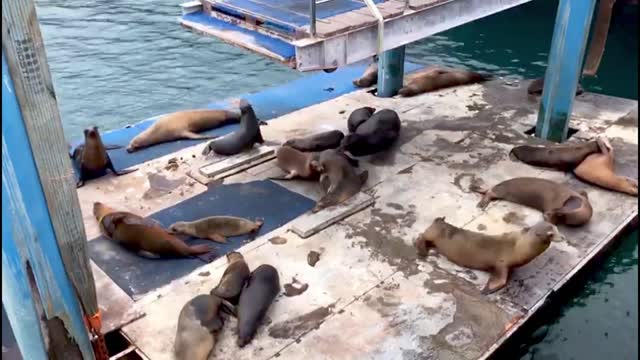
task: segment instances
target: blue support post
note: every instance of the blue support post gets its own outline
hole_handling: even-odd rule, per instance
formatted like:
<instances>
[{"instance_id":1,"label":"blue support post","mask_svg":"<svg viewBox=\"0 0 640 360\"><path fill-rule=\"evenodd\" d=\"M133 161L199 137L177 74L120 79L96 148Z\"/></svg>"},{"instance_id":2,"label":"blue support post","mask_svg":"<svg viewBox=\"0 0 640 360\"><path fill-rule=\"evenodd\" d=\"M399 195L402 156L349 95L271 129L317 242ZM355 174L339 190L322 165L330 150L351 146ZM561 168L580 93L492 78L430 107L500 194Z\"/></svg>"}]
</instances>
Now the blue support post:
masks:
<instances>
[{"instance_id":1,"label":"blue support post","mask_svg":"<svg viewBox=\"0 0 640 360\"><path fill-rule=\"evenodd\" d=\"M2 57L2 243L2 301L5 306L9 320L24 359L34 360L47 359L44 338L48 335L42 333L47 329L41 324L36 307L41 308L47 319L58 318L63 322L69 335L76 343L84 360L94 360L94 354L77 295L66 271L61 256L25 126L12 79L3 50ZM37 286L37 294L33 293L28 279L27 262L30 266ZM38 298L41 304L35 303Z\"/></svg>"},{"instance_id":2,"label":"blue support post","mask_svg":"<svg viewBox=\"0 0 640 360\"><path fill-rule=\"evenodd\" d=\"M395 96L403 85L404 70L405 46L400 46L400 47L385 51L379 56L378 67L378 77L377 96L382 97L390 97Z\"/></svg>"},{"instance_id":3,"label":"blue support post","mask_svg":"<svg viewBox=\"0 0 640 360\"><path fill-rule=\"evenodd\" d=\"M576 90L582 71L583 60L596 0L560 0L559 2L549 59L544 81L544 85L535 133L537 137L557 142L561 142L567 139L569 122Z\"/></svg>"}]
</instances>

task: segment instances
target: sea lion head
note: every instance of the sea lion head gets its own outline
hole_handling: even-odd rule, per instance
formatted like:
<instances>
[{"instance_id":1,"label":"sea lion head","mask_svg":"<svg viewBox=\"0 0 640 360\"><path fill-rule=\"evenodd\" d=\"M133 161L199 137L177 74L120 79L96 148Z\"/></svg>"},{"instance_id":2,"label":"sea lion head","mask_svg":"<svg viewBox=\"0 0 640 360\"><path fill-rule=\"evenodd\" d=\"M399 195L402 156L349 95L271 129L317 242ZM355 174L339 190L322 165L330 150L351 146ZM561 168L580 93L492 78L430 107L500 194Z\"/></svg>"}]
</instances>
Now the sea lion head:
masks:
<instances>
[{"instance_id":1,"label":"sea lion head","mask_svg":"<svg viewBox=\"0 0 640 360\"><path fill-rule=\"evenodd\" d=\"M113 209L100 202L94 202L93 209L93 213L96 219L99 221L106 215L114 211Z\"/></svg>"},{"instance_id":2,"label":"sea lion head","mask_svg":"<svg viewBox=\"0 0 640 360\"><path fill-rule=\"evenodd\" d=\"M85 128L84 131L85 141L89 139L95 139L100 137L97 126L92 126L94 127Z\"/></svg>"},{"instance_id":3,"label":"sea lion head","mask_svg":"<svg viewBox=\"0 0 640 360\"><path fill-rule=\"evenodd\" d=\"M126 151L130 153L135 151L139 149L145 145L143 142L142 138L140 137L141 133L139 135L133 138L128 145L126 149Z\"/></svg>"},{"instance_id":4,"label":"sea lion head","mask_svg":"<svg viewBox=\"0 0 640 360\"><path fill-rule=\"evenodd\" d=\"M414 240L414 246L417 250L418 256L423 257L427 256L429 251L430 245L433 241L435 239L439 237L442 230L442 226L447 224L444 216L435 218L431 225L422 233Z\"/></svg>"},{"instance_id":5,"label":"sea lion head","mask_svg":"<svg viewBox=\"0 0 640 360\"><path fill-rule=\"evenodd\" d=\"M174 234L180 233L184 232L187 228L188 227L188 223L183 221L178 221L169 226L168 231L169 233Z\"/></svg>"},{"instance_id":6,"label":"sea lion head","mask_svg":"<svg viewBox=\"0 0 640 360\"><path fill-rule=\"evenodd\" d=\"M235 252L230 252L226 254L226 256L228 263L232 263L232 262L244 260L244 258L242 254L234 251Z\"/></svg>"},{"instance_id":7,"label":"sea lion head","mask_svg":"<svg viewBox=\"0 0 640 360\"><path fill-rule=\"evenodd\" d=\"M535 254L539 254L545 251L550 245L558 233L557 228L552 224L546 221L541 221L530 227L522 229L524 231L531 242L531 249Z\"/></svg>"}]
</instances>

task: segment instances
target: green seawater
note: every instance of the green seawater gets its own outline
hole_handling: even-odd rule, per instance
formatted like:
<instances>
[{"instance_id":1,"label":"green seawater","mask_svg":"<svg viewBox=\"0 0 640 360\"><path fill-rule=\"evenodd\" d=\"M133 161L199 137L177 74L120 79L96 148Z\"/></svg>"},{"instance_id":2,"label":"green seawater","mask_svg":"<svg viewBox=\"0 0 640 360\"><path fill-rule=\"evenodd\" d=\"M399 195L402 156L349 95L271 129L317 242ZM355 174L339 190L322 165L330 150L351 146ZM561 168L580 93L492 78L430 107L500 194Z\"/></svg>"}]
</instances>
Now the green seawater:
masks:
<instances>
[{"instance_id":1,"label":"green seawater","mask_svg":"<svg viewBox=\"0 0 640 360\"><path fill-rule=\"evenodd\" d=\"M37 0L37 7L66 134L69 139L80 136L84 127L98 123L103 130L117 128L158 114L203 105L213 101L283 83L303 75L256 55L186 31L178 25L179 1L158 0L151 2L124 0L100 1L78 0ZM625 360L638 358L638 231L633 232L620 241L619 245L573 297L558 305L557 311L522 346L522 353L512 358L531 359ZM557 1L538 0L432 37L407 47L407 55L412 61L465 67L490 72L504 77L529 78L542 76L545 70L556 13ZM627 98L638 99L637 71L638 58L637 31L637 8L617 3L604 57L597 78L587 78L581 83L589 91Z\"/></svg>"}]
</instances>

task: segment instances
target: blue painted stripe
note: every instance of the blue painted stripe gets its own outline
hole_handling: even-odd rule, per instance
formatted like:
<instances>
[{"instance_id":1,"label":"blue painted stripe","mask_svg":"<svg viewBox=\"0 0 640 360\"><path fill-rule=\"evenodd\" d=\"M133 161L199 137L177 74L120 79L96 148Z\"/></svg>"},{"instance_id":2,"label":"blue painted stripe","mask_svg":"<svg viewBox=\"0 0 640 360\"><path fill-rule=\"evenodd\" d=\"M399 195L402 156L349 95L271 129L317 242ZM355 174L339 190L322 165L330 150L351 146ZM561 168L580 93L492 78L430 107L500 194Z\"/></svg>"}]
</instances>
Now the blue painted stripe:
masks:
<instances>
[{"instance_id":1,"label":"blue painted stripe","mask_svg":"<svg viewBox=\"0 0 640 360\"><path fill-rule=\"evenodd\" d=\"M273 87L254 93L241 96L249 101L257 115L262 120L267 121L306 107L333 99L358 89L352 83L353 79L358 78L366 68L367 64L355 64L338 69L332 73L317 72L282 85ZM206 140L182 140L153 146L130 154L124 148L108 151L114 165L118 169L122 169L137 165L150 160L164 156L205 141ZM157 116L126 128L102 133L104 143L126 146L132 138L153 124ZM211 130L204 133L214 135L225 135L237 129L238 125L234 124ZM208 108L217 109L230 108L229 99L207 105ZM424 65L405 62L405 72L410 72L421 69ZM74 147L81 143L83 139L77 139L71 143Z\"/></svg>"}]
</instances>

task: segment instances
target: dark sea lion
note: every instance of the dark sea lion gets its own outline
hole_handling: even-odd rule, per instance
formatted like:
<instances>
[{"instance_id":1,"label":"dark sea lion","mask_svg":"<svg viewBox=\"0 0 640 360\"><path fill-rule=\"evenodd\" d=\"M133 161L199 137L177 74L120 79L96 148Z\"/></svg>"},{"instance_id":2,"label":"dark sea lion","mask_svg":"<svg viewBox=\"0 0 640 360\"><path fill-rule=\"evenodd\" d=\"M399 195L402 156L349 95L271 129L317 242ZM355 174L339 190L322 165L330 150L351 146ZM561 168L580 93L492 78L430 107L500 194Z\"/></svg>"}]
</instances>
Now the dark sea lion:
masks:
<instances>
[{"instance_id":1,"label":"dark sea lion","mask_svg":"<svg viewBox=\"0 0 640 360\"><path fill-rule=\"evenodd\" d=\"M344 154L337 150L324 150L320 155L318 161L312 164L321 174L320 182L326 193L316 204L312 211L314 213L328 207L337 205L347 200L359 192L368 179L368 172L366 170L359 174L356 173L354 168Z\"/></svg>"},{"instance_id":2,"label":"dark sea lion","mask_svg":"<svg viewBox=\"0 0 640 360\"><path fill-rule=\"evenodd\" d=\"M204 148L203 155L207 155L212 151L220 155L234 155L251 148L256 143L262 144L264 141L260 129L260 124L251 105L243 98L240 102L241 117L240 122L240 128L231 134L212 141Z\"/></svg>"},{"instance_id":3,"label":"dark sea lion","mask_svg":"<svg viewBox=\"0 0 640 360\"><path fill-rule=\"evenodd\" d=\"M375 60L366 68L361 77L353 81L354 86L362 88L370 87L377 84L378 76L378 65L377 60L373 59Z\"/></svg>"},{"instance_id":4,"label":"dark sea lion","mask_svg":"<svg viewBox=\"0 0 640 360\"><path fill-rule=\"evenodd\" d=\"M237 307L238 331L238 338L237 342L238 346L242 348L252 340L266 313L273 301L280 291L280 284L278 272L273 266L264 264L256 268L251 274L240 295L239 303Z\"/></svg>"},{"instance_id":5,"label":"dark sea lion","mask_svg":"<svg viewBox=\"0 0 640 360\"><path fill-rule=\"evenodd\" d=\"M152 125L132 139L127 148L127 152L132 152L157 144L182 139L209 139L216 138L216 136L203 135L197 133L219 127L224 125L238 122L240 118L240 114L236 112L224 110L200 109L194 110L179 111L162 116Z\"/></svg>"},{"instance_id":6,"label":"dark sea lion","mask_svg":"<svg viewBox=\"0 0 640 360\"><path fill-rule=\"evenodd\" d=\"M319 152L328 149L338 148L344 136L341 130L330 130L332 131L327 131L300 138L291 139L286 141L282 146L288 146L294 149L304 152Z\"/></svg>"},{"instance_id":7,"label":"dark sea lion","mask_svg":"<svg viewBox=\"0 0 640 360\"><path fill-rule=\"evenodd\" d=\"M263 220L259 219L252 221L244 218L231 216L211 216L189 222L185 221L180 221L170 225L169 230L173 233L180 234L184 234L199 238L206 239L221 243L226 243L226 237L242 235L257 232L263 224Z\"/></svg>"},{"instance_id":8,"label":"dark sea lion","mask_svg":"<svg viewBox=\"0 0 640 360\"><path fill-rule=\"evenodd\" d=\"M431 68L427 70L411 75L405 86L398 91L398 95L405 97L413 96L428 92L451 87L482 82L489 80L490 76L466 70L456 69Z\"/></svg>"},{"instance_id":9,"label":"dark sea lion","mask_svg":"<svg viewBox=\"0 0 640 360\"><path fill-rule=\"evenodd\" d=\"M504 181L487 190L483 189L477 184L472 184L471 190L483 194L482 200L478 203L478 207L485 208L491 201L500 199L530 207L543 212L545 221L555 224L564 224L572 226L580 226L586 224L591 218L593 211L587 195L585 191L576 192L567 186L546 179L527 177L520 177Z\"/></svg>"},{"instance_id":10,"label":"dark sea lion","mask_svg":"<svg viewBox=\"0 0 640 360\"><path fill-rule=\"evenodd\" d=\"M527 89L528 94L533 95L541 95L543 91L544 85L544 77L543 77L536 79L531 82ZM576 95L581 95L584 91L584 90L579 83L576 89Z\"/></svg>"},{"instance_id":11,"label":"dark sea lion","mask_svg":"<svg viewBox=\"0 0 640 360\"><path fill-rule=\"evenodd\" d=\"M106 150L116 149L122 146L104 145L100 135L96 126L84 129L84 144L80 145L74 150L72 158L76 164L80 171L79 181L76 184L78 188L84 185L85 181L97 178L105 175L108 169L118 176L130 173L138 169L125 170L120 172L116 171Z\"/></svg>"},{"instance_id":12,"label":"dark sea lion","mask_svg":"<svg viewBox=\"0 0 640 360\"><path fill-rule=\"evenodd\" d=\"M142 256L154 258L159 257L190 256L195 256L210 253L211 249L206 245L200 245L190 246L186 244L180 239L170 234L157 223L153 220L145 218L129 212L115 210L99 202L94 202L93 213L99 224L101 232L110 239L118 243L127 249Z\"/></svg>"},{"instance_id":13,"label":"dark sea lion","mask_svg":"<svg viewBox=\"0 0 640 360\"><path fill-rule=\"evenodd\" d=\"M318 153L312 153L302 152L288 146L281 146L276 152L276 163L278 167L287 173L285 176L275 177L269 177L273 180L289 180L297 178L314 180L319 178L319 173L313 165L312 167L312 162L318 158Z\"/></svg>"},{"instance_id":14,"label":"dark sea lion","mask_svg":"<svg viewBox=\"0 0 640 360\"><path fill-rule=\"evenodd\" d=\"M457 265L478 270L489 271L491 275L482 293L490 294L504 287L508 280L510 272L513 268L525 265L542 253L548 248L555 234L555 230L552 224L545 222L540 222L531 227L526 227L519 231L508 232L497 235L490 235L458 228L446 222L444 217L438 217L432 223L414 242L419 256L426 257L431 248L436 248L438 252Z\"/></svg>"},{"instance_id":15,"label":"dark sea lion","mask_svg":"<svg viewBox=\"0 0 640 360\"><path fill-rule=\"evenodd\" d=\"M570 171L580 164L588 155L599 151L598 145L596 141L589 141L575 144L554 144L539 146L524 145L515 147L511 150L510 155L527 164L531 165L557 169L564 171Z\"/></svg>"},{"instance_id":16,"label":"dark sea lion","mask_svg":"<svg viewBox=\"0 0 640 360\"><path fill-rule=\"evenodd\" d=\"M179 315L176 334L174 344L174 353L176 360L206 360L213 349L215 345L215 337L222 328L224 323L223 318L220 313L221 299L215 296L207 295L198 295L186 303L183 307Z\"/></svg>"},{"instance_id":17,"label":"dark sea lion","mask_svg":"<svg viewBox=\"0 0 640 360\"><path fill-rule=\"evenodd\" d=\"M358 126L355 132L347 135L342 141L341 148L354 156L362 156L371 155L386 150L391 147L398 138L400 133L401 123L397 113L389 109L383 109L373 114L368 120Z\"/></svg>"},{"instance_id":18,"label":"dark sea lion","mask_svg":"<svg viewBox=\"0 0 640 360\"><path fill-rule=\"evenodd\" d=\"M584 181L601 187L607 189L635 196L638 196L638 184L637 180L627 177L615 175L614 151L612 146L606 138L599 138L597 142L600 149L600 153L594 153L590 155L573 170L575 176Z\"/></svg>"},{"instance_id":19,"label":"dark sea lion","mask_svg":"<svg viewBox=\"0 0 640 360\"><path fill-rule=\"evenodd\" d=\"M376 109L372 107L362 107L353 111L350 115L347 122L349 134L355 132L359 125L360 125L369 119L374 113Z\"/></svg>"},{"instance_id":20,"label":"dark sea lion","mask_svg":"<svg viewBox=\"0 0 640 360\"><path fill-rule=\"evenodd\" d=\"M237 305L241 292L246 282L249 278L251 274L248 266L242 255L238 252L231 252L226 255L228 264L217 286L211 290L210 294L229 301L232 305Z\"/></svg>"}]
</instances>

